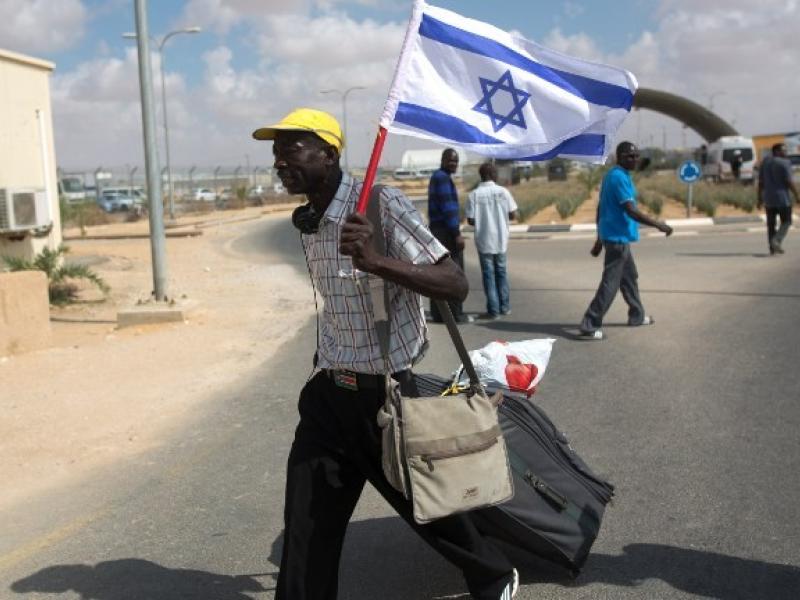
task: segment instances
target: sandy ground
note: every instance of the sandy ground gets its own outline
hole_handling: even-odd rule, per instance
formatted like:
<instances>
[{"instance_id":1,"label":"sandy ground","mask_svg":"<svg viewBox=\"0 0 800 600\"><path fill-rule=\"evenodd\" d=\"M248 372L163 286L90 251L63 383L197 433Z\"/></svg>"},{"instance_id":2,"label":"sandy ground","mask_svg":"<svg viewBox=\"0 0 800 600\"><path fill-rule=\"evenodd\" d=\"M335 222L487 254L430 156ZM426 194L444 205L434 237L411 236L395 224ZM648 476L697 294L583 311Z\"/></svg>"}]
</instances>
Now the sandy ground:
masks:
<instances>
[{"instance_id":1,"label":"sandy ground","mask_svg":"<svg viewBox=\"0 0 800 600\"><path fill-rule=\"evenodd\" d=\"M106 301L89 288L82 296L85 302L62 309L52 309L53 344L49 349L0 359L0 482L0 511L44 489L85 474L94 468L153 446L188 413L274 354L295 330L284 326L287 321L299 322L313 314L313 305L304 292L308 282L291 268L259 255L239 256L229 246L242 232L247 219L288 219L286 208L269 215L261 207L180 219L182 227L194 221L204 229L201 237L167 238L168 292L190 307L186 323L116 329L116 309L133 306L140 299L147 300L153 285L149 239L91 240L68 241L71 259L88 264L113 287ZM146 222L90 228L89 235L146 230Z\"/></svg>"}]
</instances>

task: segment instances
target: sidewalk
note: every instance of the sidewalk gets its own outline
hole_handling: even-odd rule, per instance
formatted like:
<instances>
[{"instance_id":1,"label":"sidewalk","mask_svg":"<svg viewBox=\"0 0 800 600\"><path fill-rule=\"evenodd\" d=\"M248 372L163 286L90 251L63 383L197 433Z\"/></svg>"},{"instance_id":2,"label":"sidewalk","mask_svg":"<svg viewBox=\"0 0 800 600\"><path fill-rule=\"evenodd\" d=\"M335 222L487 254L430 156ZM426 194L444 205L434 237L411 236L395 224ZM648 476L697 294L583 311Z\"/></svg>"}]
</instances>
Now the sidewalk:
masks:
<instances>
[{"instance_id":1,"label":"sidewalk","mask_svg":"<svg viewBox=\"0 0 800 600\"><path fill-rule=\"evenodd\" d=\"M117 328L117 311L148 301L152 284L150 245L146 235L147 221L90 227L82 237L77 229L66 234L69 261L88 266L112 287L108 297L83 284L79 304L51 308L52 346L43 350L0 358L0 455L0 513L45 489L79 480L98 467L141 452L157 444L226 389L273 356L299 329L290 325L303 323L313 315L314 306L306 275L259 249L256 220L289 220L287 207L275 215L263 214L266 207L257 207L234 213L180 217L178 231L197 231L203 234L189 237L169 237L166 241L168 295L189 306L184 322Z\"/></svg>"}]
</instances>

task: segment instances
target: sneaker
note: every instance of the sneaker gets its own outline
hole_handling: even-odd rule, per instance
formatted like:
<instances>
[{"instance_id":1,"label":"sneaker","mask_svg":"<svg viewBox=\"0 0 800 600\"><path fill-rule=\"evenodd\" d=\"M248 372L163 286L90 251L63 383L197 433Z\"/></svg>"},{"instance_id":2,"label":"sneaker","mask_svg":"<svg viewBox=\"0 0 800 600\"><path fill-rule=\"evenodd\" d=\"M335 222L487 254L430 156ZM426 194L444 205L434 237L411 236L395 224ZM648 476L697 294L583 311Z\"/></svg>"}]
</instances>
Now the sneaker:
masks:
<instances>
[{"instance_id":1,"label":"sneaker","mask_svg":"<svg viewBox=\"0 0 800 600\"><path fill-rule=\"evenodd\" d=\"M519 587L519 575L517 570L513 568L512 579L506 586L499 597L499 600L512 600L516 595L518 591Z\"/></svg>"},{"instance_id":2,"label":"sneaker","mask_svg":"<svg viewBox=\"0 0 800 600\"><path fill-rule=\"evenodd\" d=\"M581 331L581 336L587 339L596 340L604 340L604 333L600 329L592 331Z\"/></svg>"},{"instance_id":3,"label":"sneaker","mask_svg":"<svg viewBox=\"0 0 800 600\"><path fill-rule=\"evenodd\" d=\"M461 324L468 323L472 323L475 321L475 317L472 315L466 314L462 314L455 318L456 322Z\"/></svg>"},{"instance_id":4,"label":"sneaker","mask_svg":"<svg viewBox=\"0 0 800 600\"><path fill-rule=\"evenodd\" d=\"M500 315L499 315L495 313L483 313L477 318L484 320L496 320L500 318Z\"/></svg>"},{"instance_id":5,"label":"sneaker","mask_svg":"<svg viewBox=\"0 0 800 600\"><path fill-rule=\"evenodd\" d=\"M655 324L654 318L650 315L646 315L640 324L642 326Z\"/></svg>"},{"instance_id":6,"label":"sneaker","mask_svg":"<svg viewBox=\"0 0 800 600\"><path fill-rule=\"evenodd\" d=\"M512 314L510 308L509 310L503 311L500 312L500 315L503 316L509 316Z\"/></svg>"}]
</instances>

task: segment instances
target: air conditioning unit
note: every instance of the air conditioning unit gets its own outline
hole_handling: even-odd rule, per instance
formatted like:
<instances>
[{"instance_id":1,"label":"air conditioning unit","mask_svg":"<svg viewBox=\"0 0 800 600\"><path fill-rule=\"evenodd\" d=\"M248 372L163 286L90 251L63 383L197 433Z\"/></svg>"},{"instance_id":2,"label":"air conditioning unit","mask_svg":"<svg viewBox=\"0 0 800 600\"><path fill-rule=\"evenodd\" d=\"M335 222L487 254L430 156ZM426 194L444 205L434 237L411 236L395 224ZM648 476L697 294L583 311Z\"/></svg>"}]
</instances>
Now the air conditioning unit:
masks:
<instances>
[{"instance_id":1,"label":"air conditioning unit","mask_svg":"<svg viewBox=\"0 0 800 600\"><path fill-rule=\"evenodd\" d=\"M0 231L22 231L33 230L48 226L52 220L51 214L46 192L42 190L30 188L0 188Z\"/></svg>"}]
</instances>

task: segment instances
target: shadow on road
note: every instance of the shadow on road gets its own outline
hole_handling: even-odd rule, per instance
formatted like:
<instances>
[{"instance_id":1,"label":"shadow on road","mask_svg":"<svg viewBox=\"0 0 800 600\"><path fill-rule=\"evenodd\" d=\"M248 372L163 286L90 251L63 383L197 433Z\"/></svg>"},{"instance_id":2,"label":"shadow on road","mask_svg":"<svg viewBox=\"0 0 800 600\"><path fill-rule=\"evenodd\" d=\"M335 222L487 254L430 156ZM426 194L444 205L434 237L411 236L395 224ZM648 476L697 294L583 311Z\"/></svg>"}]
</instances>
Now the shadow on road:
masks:
<instances>
[{"instance_id":1,"label":"shadow on road","mask_svg":"<svg viewBox=\"0 0 800 600\"><path fill-rule=\"evenodd\" d=\"M695 257L707 258L710 257L741 257L764 258L769 258L770 254L765 252L761 253L727 252L686 252L684 253L675 253L676 256Z\"/></svg>"},{"instance_id":2,"label":"shadow on road","mask_svg":"<svg viewBox=\"0 0 800 600\"><path fill-rule=\"evenodd\" d=\"M647 579L660 580L676 590L693 596L723 600L751 600L755 598L768 598L772 600L796 600L800 584L800 567L736 557L718 553L658 544L628 544L620 555L593 553L577 580L559 566L504 546L512 563L518 566L523 586L546 583L567 588L578 588L596 584L631 588L641 586ZM341 599L380 598L384 600L405 600L418 597L423 583L433 597L462 598L465 586L457 571L442 561L430 561L431 552L410 530L399 517L388 517L352 522L349 527L340 580ZM278 567L282 544L282 534L273 542L269 560Z\"/></svg>"},{"instance_id":3,"label":"shadow on road","mask_svg":"<svg viewBox=\"0 0 800 600\"><path fill-rule=\"evenodd\" d=\"M77 564L50 566L11 584L11 591L21 594L34 593L62 594L72 592L79 595L82 600L174 600L182 598L200 600L253 600L247 593L267 591L254 577L262 575L249 575L231 576L196 570L167 568L152 562L140 559L122 559L100 562L94 566Z\"/></svg>"}]
</instances>

